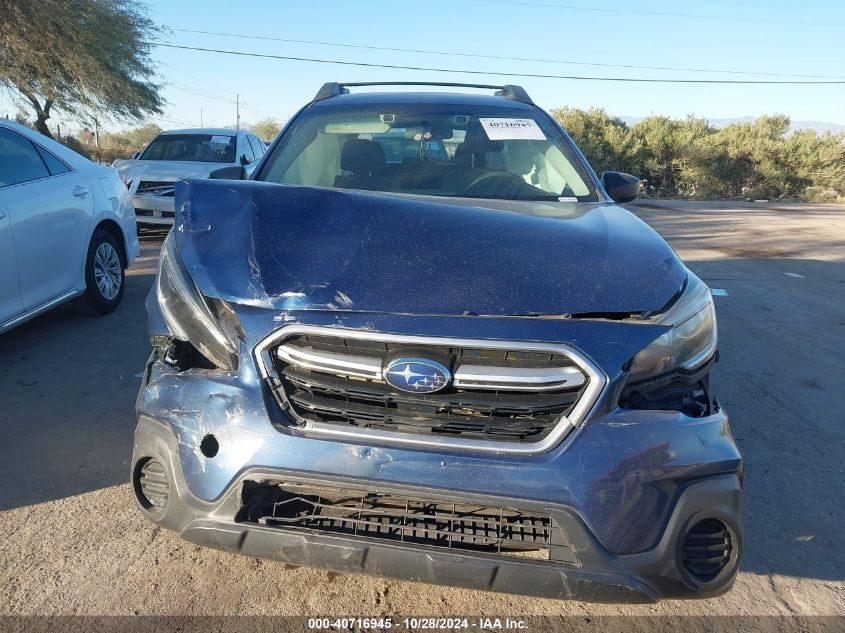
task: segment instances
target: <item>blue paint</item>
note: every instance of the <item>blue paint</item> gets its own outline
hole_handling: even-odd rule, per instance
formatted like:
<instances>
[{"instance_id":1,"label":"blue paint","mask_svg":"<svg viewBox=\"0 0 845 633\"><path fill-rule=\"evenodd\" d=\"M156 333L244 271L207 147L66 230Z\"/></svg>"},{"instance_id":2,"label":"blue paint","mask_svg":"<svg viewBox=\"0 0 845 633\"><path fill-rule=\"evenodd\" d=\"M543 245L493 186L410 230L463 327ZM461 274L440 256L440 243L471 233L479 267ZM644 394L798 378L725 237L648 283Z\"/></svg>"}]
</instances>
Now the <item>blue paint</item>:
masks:
<instances>
[{"instance_id":1,"label":"blue paint","mask_svg":"<svg viewBox=\"0 0 845 633\"><path fill-rule=\"evenodd\" d=\"M330 309L388 313L508 315L554 315L605 312L638 312L659 310L679 291L686 275L684 266L663 239L624 208L607 204L514 202L489 200L439 201L425 198L262 183L200 180L177 183L176 195L178 247L187 270L201 291L209 296L276 309ZM337 301L340 291L349 301Z\"/></svg>"}]
</instances>

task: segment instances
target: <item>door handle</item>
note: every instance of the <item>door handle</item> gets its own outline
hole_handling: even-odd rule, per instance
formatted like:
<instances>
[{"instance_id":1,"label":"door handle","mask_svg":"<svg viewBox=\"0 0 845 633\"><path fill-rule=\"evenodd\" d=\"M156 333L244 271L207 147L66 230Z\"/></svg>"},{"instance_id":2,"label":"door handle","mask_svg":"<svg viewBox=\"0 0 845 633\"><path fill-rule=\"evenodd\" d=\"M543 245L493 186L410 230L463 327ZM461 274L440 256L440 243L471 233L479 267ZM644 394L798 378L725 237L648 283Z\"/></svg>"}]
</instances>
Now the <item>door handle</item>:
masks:
<instances>
[{"instance_id":1,"label":"door handle","mask_svg":"<svg viewBox=\"0 0 845 633\"><path fill-rule=\"evenodd\" d=\"M0 220L6 219L5 218L6 216L6 212L1 210L0 211Z\"/></svg>"},{"instance_id":2,"label":"door handle","mask_svg":"<svg viewBox=\"0 0 845 633\"><path fill-rule=\"evenodd\" d=\"M73 189L72 194L76 197L81 199L85 197L89 193L89 189L78 185Z\"/></svg>"}]
</instances>

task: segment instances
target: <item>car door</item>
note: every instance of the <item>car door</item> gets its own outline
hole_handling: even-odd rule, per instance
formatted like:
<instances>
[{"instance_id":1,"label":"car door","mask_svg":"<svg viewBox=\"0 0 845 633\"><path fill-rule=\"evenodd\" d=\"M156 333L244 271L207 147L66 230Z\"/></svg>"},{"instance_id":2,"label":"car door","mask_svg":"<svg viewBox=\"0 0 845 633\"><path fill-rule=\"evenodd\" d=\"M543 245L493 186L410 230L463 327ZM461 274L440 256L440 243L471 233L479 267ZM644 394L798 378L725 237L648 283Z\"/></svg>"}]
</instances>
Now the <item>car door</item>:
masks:
<instances>
[{"instance_id":1,"label":"car door","mask_svg":"<svg viewBox=\"0 0 845 633\"><path fill-rule=\"evenodd\" d=\"M71 291L82 273L87 253L87 234L91 216L93 193L87 177L73 170L51 153L15 131L0 127L0 160L5 166L0 183L0 189L10 220L15 249L22 309L27 311Z\"/></svg>"},{"instance_id":2,"label":"car door","mask_svg":"<svg viewBox=\"0 0 845 633\"><path fill-rule=\"evenodd\" d=\"M252 171L255 169L256 163L254 152L245 134L239 134L237 138L237 147L240 164L244 165L247 175L251 175Z\"/></svg>"},{"instance_id":3,"label":"car door","mask_svg":"<svg viewBox=\"0 0 845 633\"><path fill-rule=\"evenodd\" d=\"M250 176L257 166L266 151L266 145L256 137L248 134L247 140L253 150L255 160L253 164L246 170Z\"/></svg>"},{"instance_id":4,"label":"car door","mask_svg":"<svg viewBox=\"0 0 845 633\"><path fill-rule=\"evenodd\" d=\"M22 312L23 308L20 293L20 289L14 243L11 228L11 222L7 208L0 192L0 326Z\"/></svg>"}]
</instances>

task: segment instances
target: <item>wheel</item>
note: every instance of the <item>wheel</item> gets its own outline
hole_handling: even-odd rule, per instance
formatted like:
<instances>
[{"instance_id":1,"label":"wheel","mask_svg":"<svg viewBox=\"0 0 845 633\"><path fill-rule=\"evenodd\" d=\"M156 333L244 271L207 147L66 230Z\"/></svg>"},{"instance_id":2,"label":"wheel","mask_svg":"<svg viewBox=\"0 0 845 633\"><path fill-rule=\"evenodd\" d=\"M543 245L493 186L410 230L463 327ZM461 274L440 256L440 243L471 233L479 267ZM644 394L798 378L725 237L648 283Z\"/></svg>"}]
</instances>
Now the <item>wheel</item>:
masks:
<instances>
[{"instance_id":1,"label":"wheel","mask_svg":"<svg viewBox=\"0 0 845 633\"><path fill-rule=\"evenodd\" d=\"M92 237L88 251L85 270L86 290L80 301L88 311L99 314L106 314L114 310L120 302L123 294L125 281L123 264L118 243L110 233L102 229L97 229Z\"/></svg>"}]
</instances>

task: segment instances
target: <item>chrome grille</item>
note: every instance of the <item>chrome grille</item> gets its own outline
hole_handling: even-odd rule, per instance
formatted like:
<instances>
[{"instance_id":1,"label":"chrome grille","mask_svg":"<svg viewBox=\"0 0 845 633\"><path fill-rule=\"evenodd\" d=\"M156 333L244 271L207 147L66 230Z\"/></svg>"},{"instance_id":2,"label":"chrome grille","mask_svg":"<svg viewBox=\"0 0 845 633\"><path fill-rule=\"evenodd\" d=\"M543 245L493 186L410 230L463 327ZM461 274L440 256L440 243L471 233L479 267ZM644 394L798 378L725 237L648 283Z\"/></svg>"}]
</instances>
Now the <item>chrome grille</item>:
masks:
<instances>
[{"instance_id":1,"label":"chrome grille","mask_svg":"<svg viewBox=\"0 0 845 633\"><path fill-rule=\"evenodd\" d=\"M173 181L140 181L138 186L137 193L151 195L170 196L174 196L174 188L176 183Z\"/></svg>"},{"instance_id":2,"label":"chrome grille","mask_svg":"<svg viewBox=\"0 0 845 633\"><path fill-rule=\"evenodd\" d=\"M269 384L282 407L301 425L324 425L354 433L356 429L408 435L500 443L537 444L548 438L560 424L569 424L567 417L581 400L599 376L589 373L572 355L558 347L538 344L432 339L360 333L309 328L307 332L293 332L266 348L270 365ZM433 393L401 392L385 380L384 371L391 360L409 356L429 358L450 369L454 381L444 390Z\"/></svg>"},{"instance_id":3,"label":"chrome grille","mask_svg":"<svg viewBox=\"0 0 845 633\"><path fill-rule=\"evenodd\" d=\"M282 529L303 529L412 544L513 556L520 556L576 564L577 560L562 530L550 515L505 508L447 502L387 494L338 489L285 482L261 482L246 481L243 490L244 505L239 520Z\"/></svg>"}]
</instances>

